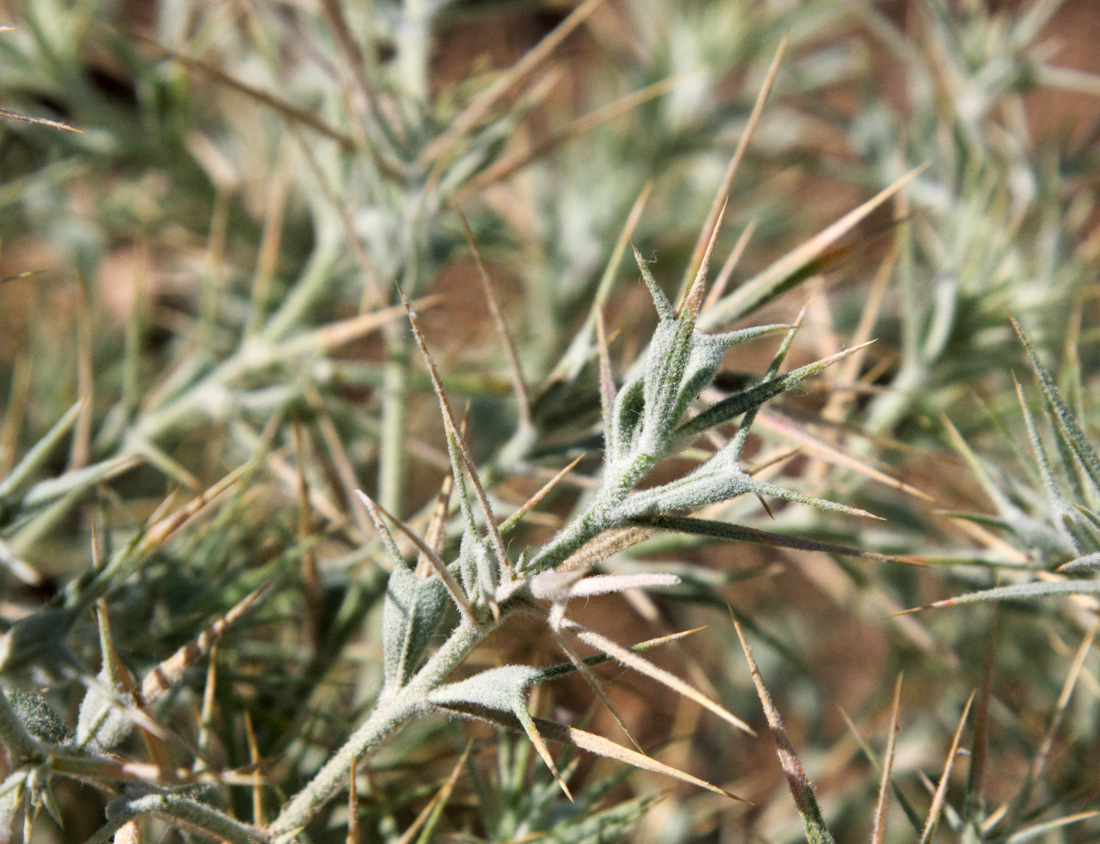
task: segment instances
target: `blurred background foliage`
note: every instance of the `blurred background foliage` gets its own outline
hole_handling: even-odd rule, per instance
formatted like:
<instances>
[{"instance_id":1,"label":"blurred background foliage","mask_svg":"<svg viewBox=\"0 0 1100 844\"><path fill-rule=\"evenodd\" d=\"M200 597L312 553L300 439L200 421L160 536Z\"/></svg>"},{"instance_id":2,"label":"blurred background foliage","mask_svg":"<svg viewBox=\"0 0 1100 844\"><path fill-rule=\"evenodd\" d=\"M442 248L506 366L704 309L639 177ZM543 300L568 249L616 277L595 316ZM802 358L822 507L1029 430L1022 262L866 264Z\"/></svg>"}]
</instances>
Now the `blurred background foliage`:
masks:
<instances>
[{"instance_id":1,"label":"blurred background foliage","mask_svg":"<svg viewBox=\"0 0 1100 844\"><path fill-rule=\"evenodd\" d=\"M606 561L607 571L676 570L685 584L654 599L603 599L587 609L628 642L707 623L663 662L763 727L725 605L735 607L839 842L870 835L895 678L905 672L888 841L916 841L964 701L983 684L940 823L939 840L1089 842L1098 835L1100 717L1095 599L1086 596L893 614L961 593L1046 576L1076 553L1056 540L1066 512L1093 512L1097 494L1055 418L1040 434L1068 492L1054 497L1011 379L1021 378L1025 406L1039 413L1044 396L1009 319L1015 317L1089 438L1095 436L1098 117L1100 9L1086 0L1007 2L972 0L604 0L469 0L5 0L0 22L0 108L73 126L79 133L12 119L0 123L0 618L27 651L6 657L4 688L38 691L71 730L86 682L101 666L100 600L120 661L141 678L263 583L269 591L207 657L188 667L151 711L202 756L169 748L176 765L262 769L262 788L223 787L219 799L236 818L263 822L339 742L380 686L377 616L384 584L373 533L350 493L360 486L396 515L422 526L448 467L441 425L395 291L422 301L423 325L453 399L468 407L469 438L495 501L507 513L584 450L575 478L525 523L519 542L545 540L598 468L598 371L592 301L604 310L617 374L641 356L656 318L624 248L629 236L673 296L780 44L787 43L774 85L733 182L717 253L729 295L707 313L714 326L788 320L807 307L792 366L873 337L878 342L760 416L752 450L761 472L886 517L876 522L738 500L712 516L908 558L909 564L843 561L824 554L660 538ZM446 841L796 841L804 834L768 741L734 737L696 706L619 677L613 696L650 753L752 799L750 808L580 756L570 762L578 801L569 805L523 743L433 720L418 722L388 744L359 779L362 840L415 841L417 817L457 770L426 830ZM832 222L922 164L912 184L810 260L788 266L756 300L735 295ZM102 824L102 796L69 779L57 794L64 831L43 813L33 840L82 842ZM456 205L465 211L515 347L531 407L519 401ZM583 684L571 678L545 689L539 705L616 730ZM539 636L515 629L475 655L477 663L553 657ZM731 391L768 368L770 346L731 351L717 387ZM310 841L346 840L343 806L309 827ZM185 838L150 821L149 841Z\"/></svg>"}]
</instances>

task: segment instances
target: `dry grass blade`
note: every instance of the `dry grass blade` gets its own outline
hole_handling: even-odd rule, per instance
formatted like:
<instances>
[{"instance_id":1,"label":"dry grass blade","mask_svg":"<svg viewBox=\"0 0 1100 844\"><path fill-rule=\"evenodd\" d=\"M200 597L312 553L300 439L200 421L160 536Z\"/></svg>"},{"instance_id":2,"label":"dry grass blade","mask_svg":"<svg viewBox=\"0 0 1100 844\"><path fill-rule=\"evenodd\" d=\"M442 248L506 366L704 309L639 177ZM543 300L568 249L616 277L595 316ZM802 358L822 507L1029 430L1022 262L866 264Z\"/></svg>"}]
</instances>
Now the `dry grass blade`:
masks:
<instances>
[{"instance_id":1,"label":"dry grass blade","mask_svg":"<svg viewBox=\"0 0 1100 844\"><path fill-rule=\"evenodd\" d=\"M454 486L454 479L450 473L444 475L432 514L425 532L424 541L437 556L442 552L445 539L445 531L451 496ZM421 554L418 559L416 574L421 577L426 576L428 571L433 564L427 555Z\"/></svg>"},{"instance_id":2,"label":"dry grass blade","mask_svg":"<svg viewBox=\"0 0 1100 844\"><path fill-rule=\"evenodd\" d=\"M589 666L570 645L565 637L554 631L556 641L568 657L573 666L582 676L592 691L596 694L600 701L610 713L620 728L639 752L644 752L644 750L607 694L599 680Z\"/></svg>"},{"instance_id":3,"label":"dry grass blade","mask_svg":"<svg viewBox=\"0 0 1100 844\"><path fill-rule=\"evenodd\" d=\"M670 91L695 71L688 71L671 78L660 81L625 96L604 107L577 119L562 131L557 132L528 148L519 150L503 156L464 185L455 197L460 202L488 186L506 179L523 168L546 155L558 146L597 128Z\"/></svg>"},{"instance_id":4,"label":"dry grass blade","mask_svg":"<svg viewBox=\"0 0 1100 844\"><path fill-rule=\"evenodd\" d=\"M380 514L384 515L402 531L428 560L442 580L447 590L457 607L465 622L474 623L474 614L463 591L437 553L426 542L407 526L360 490L356 490L355 493L366 509L377 526L381 524Z\"/></svg>"},{"instance_id":5,"label":"dry grass blade","mask_svg":"<svg viewBox=\"0 0 1100 844\"><path fill-rule=\"evenodd\" d=\"M409 827L405 831L398 840L398 844L412 844L419 831L424 827L424 833L419 840L430 840L434 825L437 821L443 808L451 796L473 747L473 741L469 740L447 779Z\"/></svg>"},{"instance_id":6,"label":"dry grass blade","mask_svg":"<svg viewBox=\"0 0 1100 844\"><path fill-rule=\"evenodd\" d=\"M1058 730L1097 634L1100 622L1094 622L1085 635L1075 655L1049 723L1025 780L1013 802L1008 829L1017 828L1026 811L1035 783L1039 781L1046 769Z\"/></svg>"},{"instance_id":7,"label":"dry grass blade","mask_svg":"<svg viewBox=\"0 0 1100 844\"><path fill-rule=\"evenodd\" d=\"M887 746L874 817L871 840L871 844L883 844L885 832L885 817L896 748L902 684L902 678L900 674L895 683Z\"/></svg>"},{"instance_id":8,"label":"dry grass blade","mask_svg":"<svg viewBox=\"0 0 1100 844\"><path fill-rule=\"evenodd\" d=\"M491 85L478 95L438 138L425 148L420 160L425 164L432 164L459 139L477 127L502 98L528 76L572 33L593 13L604 0L587 0L575 9L550 33L510 68L499 76Z\"/></svg>"},{"instance_id":9,"label":"dry grass blade","mask_svg":"<svg viewBox=\"0 0 1100 844\"><path fill-rule=\"evenodd\" d=\"M758 414L756 422L760 425L799 445L805 453L832 465L849 469L877 482L925 502L934 503L934 498L921 490L906 483L856 458L825 442L783 416L762 409ZM866 344L857 348L866 348Z\"/></svg>"},{"instance_id":10,"label":"dry grass blade","mask_svg":"<svg viewBox=\"0 0 1100 844\"><path fill-rule=\"evenodd\" d=\"M231 488L253 468L251 464L245 464L230 473L174 512L155 519L143 536L139 548L140 553L145 553L160 547L187 522L213 504L220 496Z\"/></svg>"},{"instance_id":11,"label":"dry grass blade","mask_svg":"<svg viewBox=\"0 0 1100 844\"><path fill-rule=\"evenodd\" d=\"M834 840L826 825L808 777L791 743L780 716L768 692L739 622L730 609L730 613L738 637L750 668L754 683L775 742L779 760L798 810L803 820L809 844L833 844Z\"/></svg>"},{"instance_id":12,"label":"dry grass blade","mask_svg":"<svg viewBox=\"0 0 1100 844\"><path fill-rule=\"evenodd\" d=\"M972 692L967 700L951 743L942 773L933 798L919 844L929 844L934 838L940 815L945 803L949 780L959 748L969 711L975 696Z\"/></svg>"},{"instance_id":13,"label":"dry grass blade","mask_svg":"<svg viewBox=\"0 0 1100 844\"><path fill-rule=\"evenodd\" d=\"M925 170L928 163L916 168L791 251L715 305L701 325L704 329L729 320L741 317L785 291L784 283L820 256L876 209L904 188Z\"/></svg>"},{"instance_id":14,"label":"dry grass blade","mask_svg":"<svg viewBox=\"0 0 1100 844\"><path fill-rule=\"evenodd\" d=\"M310 647L316 652L322 623L323 601L323 590L315 553L310 541L314 528L314 517L310 499L310 491L306 471L308 456L300 423L296 415L291 422L296 460L298 517L298 535L303 548L300 570L302 579L303 593L306 605L306 633Z\"/></svg>"},{"instance_id":15,"label":"dry grass blade","mask_svg":"<svg viewBox=\"0 0 1100 844\"><path fill-rule=\"evenodd\" d=\"M83 130L78 129L63 122L53 120L44 118L35 117L6 109L0 108L0 118L24 122L79 134L83 134Z\"/></svg>"},{"instance_id":16,"label":"dry grass blade","mask_svg":"<svg viewBox=\"0 0 1100 844\"><path fill-rule=\"evenodd\" d=\"M753 736L757 733L746 723L684 681L603 635L566 619L564 626L583 642L593 648L604 651L623 664L644 675L659 682L710 711L736 728Z\"/></svg>"},{"instance_id":17,"label":"dry grass blade","mask_svg":"<svg viewBox=\"0 0 1100 844\"><path fill-rule=\"evenodd\" d=\"M405 312L403 306L394 306L333 323L281 342L275 353L280 360L312 352L330 352L341 346L358 339L402 317ZM440 303L443 297L429 296L418 300L413 304L417 308L430 308Z\"/></svg>"},{"instance_id":18,"label":"dry grass blade","mask_svg":"<svg viewBox=\"0 0 1100 844\"><path fill-rule=\"evenodd\" d=\"M138 703L143 706L149 705L180 681L185 671L210 652L231 625L238 621L273 585L269 582L259 587L237 603L220 619L191 642L177 650L174 654L150 670L142 681L138 693Z\"/></svg>"},{"instance_id":19,"label":"dry grass blade","mask_svg":"<svg viewBox=\"0 0 1100 844\"><path fill-rule=\"evenodd\" d=\"M312 112L283 101L272 94L236 79L216 66L204 61L187 56L135 30L127 30L125 35L150 46L162 54L175 60L189 68L197 70L219 83L271 108L289 121L307 126L322 135L340 144L347 151L352 151L356 146L353 138L325 123Z\"/></svg>"},{"instance_id":20,"label":"dry grass blade","mask_svg":"<svg viewBox=\"0 0 1100 844\"><path fill-rule=\"evenodd\" d=\"M708 217L695 247L691 262L688 266L682 285L685 288L701 266L707 246L706 239L702 232L709 232L716 228L717 221L724 210L733 181L752 134L758 123L767 97L773 85L783 56L788 44L788 40L785 36L777 49L755 102L753 108L708 214Z\"/></svg>"},{"instance_id":21,"label":"dry grass blade","mask_svg":"<svg viewBox=\"0 0 1100 844\"><path fill-rule=\"evenodd\" d=\"M757 222L755 218L748 223L742 232L729 255L721 268L714 284L704 300L701 310L706 312L723 296L732 274L744 253L753 233L756 228Z\"/></svg>"},{"instance_id":22,"label":"dry grass blade","mask_svg":"<svg viewBox=\"0 0 1100 844\"><path fill-rule=\"evenodd\" d=\"M511 571L511 562L509 558L488 499L478 474L477 468L470 456L455 420L433 359L430 354L410 299L402 293L402 301L409 319L415 341L427 366L432 383L439 402L448 438L453 442L464 463L481 506L490 540L503 571Z\"/></svg>"},{"instance_id":23,"label":"dry grass blade","mask_svg":"<svg viewBox=\"0 0 1100 844\"><path fill-rule=\"evenodd\" d=\"M590 732L534 717L533 722L546 739L571 746L651 772L661 774L740 802L747 803L744 799L726 790L652 758L617 744ZM484 708L448 706L437 708L449 714L486 721L518 733L523 730L521 725L504 713Z\"/></svg>"},{"instance_id":24,"label":"dry grass blade","mask_svg":"<svg viewBox=\"0 0 1100 844\"><path fill-rule=\"evenodd\" d=\"M723 222L727 205L723 202L712 228L694 280L684 296L677 310L678 315L686 310L693 318L698 315L704 296L711 257Z\"/></svg>"},{"instance_id":25,"label":"dry grass blade","mask_svg":"<svg viewBox=\"0 0 1100 844\"><path fill-rule=\"evenodd\" d=\"M596 309L597 344L599 367L601 411L604 432L612 431L613 421L613 409L616 396L616 391L604 318L602 309Z\"/></svg>"},{"instance_id":26,"label":"dry grass blade","mask_svg":"<svg viewBox=\"0 0 1100 844\"><path fill-rule=\"evenodd\" d=\"M508 533L518 525L520 521L544 499L546 495L553 490L586 455L582 453L546 483L518 509L506 519L500 523L499 530L502 535Z\"/></svg>"},{"instance_id":27,"label":"dry grass blade","mask_svg":"<svg viewBox=\"0 0 1100 844\"><path fill-rule=\"evenodd\" d=\"M896 244L892 244L879 266L871 285L866 303L861 310L859 322L851 340L853 344L860 344L870 340L884 300L886 291L896 260L897 251ZM821 414L824 419L835 421L842 419L847 409L855 398L855 394L851 392L838 392L830 396ZM838 380L844 383L854 383L857 379L865 356L861 354L848 359L838 374Z\"/></svg>"},{"instance_id":28,"label":"dry grass blade","mask_svg":"<svg viewBox=\"0 0 1100 844\"><path fill-rule=\"evenodd\" d=\"M520 423L523 430L533 430L533 425L529 395L513 340L508 330L492 287L490 279L466 216L457 204L455 210L459 217L469 246L475 260L486 301L505 353L520 415Z\"/></svg>"},{"instance_id":29,"label":"dry grass blade","mask_svg":"<svg viewBox=\"0 0 1100 844\"><path fill-rule=\"evenodd\" d=\"M361 844L358 802L358 797L356 769L358 760L353 756L349 763L348 786L348 818L346 844Z\"/></svg>"},{"instance_id":30,"label":"dry grass blade","mask_svg":"<svg viewBox=\"0 0 1100 844\"><path fill-rule=\"evenodd\" d=\"M244 713L244 723L250 762L253 769L252 796L252 809L253 823L257 825L263 825L266 821L263 797L264 778L259 768L261 758L253 724L250 710L246 709Z\"/></svg>"}]
</instances>

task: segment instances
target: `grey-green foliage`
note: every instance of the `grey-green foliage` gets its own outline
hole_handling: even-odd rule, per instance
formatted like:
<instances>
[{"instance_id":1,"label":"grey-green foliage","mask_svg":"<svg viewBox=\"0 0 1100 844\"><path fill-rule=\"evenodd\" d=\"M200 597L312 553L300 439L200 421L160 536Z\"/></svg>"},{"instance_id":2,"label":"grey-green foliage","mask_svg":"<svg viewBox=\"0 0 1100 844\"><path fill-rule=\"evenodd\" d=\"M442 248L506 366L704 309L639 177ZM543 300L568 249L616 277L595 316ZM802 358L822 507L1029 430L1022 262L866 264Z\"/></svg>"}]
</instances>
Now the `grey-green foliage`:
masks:
<instances>
[{"instance_id":1,"label":"grey-green foliage","mask_svg":"<svg viewBox=\"0 0 1100 844\"><path fill-rule=\"evenodd\" d=\"M1017 390L1030 451L1032 475L1027 480L992 473L990 465L960 441L959 446L976 470L998 511L997 526L1009 534L1031 564L1040 569L1064 571L1069 579L1031 580L972 592L943 602L954 604L977 601L1037 598L1049 595L1100 595L1100 580L1094 576L1100 557L1100 461L1077 415L1068 404L1050 371L1043 365L1030 339L1021 332L1020 338L1041 393L1041 413L1038 420L1019 384Z\"/></svg>"},{"instance_id":2,"label":"grey-green foliage","mask_svg":"<svg viewBox=\"0 0 1100 844\"><path fill-rule=\"evenodd\" d=\"M1049 49L1044 29L1062 3L1032 2L1013 12L981 3L957 4L929 0L912 4L912 27L901 28L879 9L869 9L865 19L879 47L889 56L907 106L900 112L882 99L880 77L867 70L863 103L849 116L826 112L828 119L841 127L862 166L850 174L857 184L888 184L915 165L930 162L925 175L907 195L910 224L897 230L896 262L877 337L897 344L899 361L888 391L874 398L859 419L864 432L886 434L901 424L949 412L965 433L982 422L959 383L1005 383L1003 361L1020 353L1005 323L1006 309L1042 343L1057 335L1073 302L1095 278L1096 258L1079 248L1095 198L1082 174L1092 167L1089 149L1077 151L1051 138L1038 139L1018 103L1025 95L1041 96L1068 85ZM850 303L853 325L865 303L862 297Z\"/></svg>"},{"instance_id":3,"label":"grey-green foliage","mask_svg":"<svg viewBox=\"0 0 1100 844\"><path fill-rule=\"evenodd\" d=\"M437 627L447 606L447 594L440 578L421 579L416 577L399 558L389 579L382 614L382 633L385 681L387 685L399 687L407 681L415 670Z\"/></svg>"}]
</instances>

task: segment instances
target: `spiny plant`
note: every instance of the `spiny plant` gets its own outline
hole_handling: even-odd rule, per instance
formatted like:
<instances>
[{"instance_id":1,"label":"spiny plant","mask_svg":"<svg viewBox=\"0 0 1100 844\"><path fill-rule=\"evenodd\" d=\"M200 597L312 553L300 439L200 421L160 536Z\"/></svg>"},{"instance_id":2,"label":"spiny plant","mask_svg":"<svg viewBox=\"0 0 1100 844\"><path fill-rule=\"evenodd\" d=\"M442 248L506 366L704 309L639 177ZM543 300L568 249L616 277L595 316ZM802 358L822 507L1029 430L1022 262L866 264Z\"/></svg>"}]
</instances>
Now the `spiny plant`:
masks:
<instances>
[{"instance_id":1,"label":"spiny plant","mask_svg":"<svg viewBox=\"0 0 1100 844\"><path fill-rule=\"evenodd\" d=\"M1018 324L1013 323L1041 392L1041 426L1019 382L1014 382L1030 454L1027 479L1010 476L976 453L952 427L953 444L966 459L998 513L994 516L969 513L956 514L1007 535L1018 553L1011 560L985 560L1002 577L1029 577L1021 582L984 589L931 604L936 607L990 600L1033 599L1057 595L1096 596L1100 591L1100 581L1090 575L1100 567L1100 460L1078 415L1058 387L1055 378L1042 363L1035 348ZM1079 371L1070 371L1072 395L1084 397ZM1097 607L1093 597L1084 606Z\"/></svg>"},{"instance_id":2,"label":"spiny plant","mask_svg":"<svg viewBox=\"0 0 1100 844\"><path fill-rule=\"evenodd\" d=\"M657 310L658 324L647 351L616 390L606 345L601 344L601 395L606 439L601 480L568 523L541 547L510 555L503 538L517 519L498 524L408 298L404 305L439 401L464 530L456 557L444 563L438 540L433 544L400 526L429 564L419 574L410 567L387 526L383 512L365 493L359 496L391 559L382 616L383 680L372 711L268 825L246 826L208 803L149 780L116 794L107 806L108 823L91 840L103 841L141 815L152 814L230 841L290 841L346 784L351 771L412 719L434 712L484 721L524 731L566 794L570 792L545 741L574 745L726 794L722 789L581 729L535 718L528 708L527 690L561 673L563 669L507 664L456 681L451 675L487 635L518 615L543 622L570 660L566 670L578 670L610 707L610 700L576 648L586 645L687 696L742 731L752 730L726 708L636 652L573 620L568 613L569 600L678 583L671 574L586 575L593 564L664 529L859 555L856 551L693 518L682 514L746 494L774 497L841 512L858 512L842 505L809 497L745 473L740 460L755 415L768 400L793 388L852 352L846 351L782 375L779 371L798 326L771 325L717 334L696 331L720 216L692 286L675 309L638 255L640 268ZM58 813L50 782L59 775L102 781L121 763L109 752L137 728L164 739L143 711L260 596L254 592L236 606L169 670L157 668L138 686L113 656L105 603L99 606L103 668L86 693L75 736L49 730L48 706L42 700L21 698L22 710L3 697L0 726L14 766L4 785L6 816L33 819L38 805ZM25 668L45 647L64 648L57 612L70 617L87 611L134 553L128 549L89 575L74 604L20 621L3 636L0 668L7 675ZM696 414L689 411L719 370L727 348L784 329L787 335L764 378ZM655 467L703 434L740 416L737 434L679 479L638 489ZM134 544L161 541L215 492L159 521ZM16 469L6 485L15 487L24 474ZM443 642L428 653L442 626Z\"/></svg>"},{"instance_id":3,"label":"spiny plant","mask_svg":"<svg viewBox=\"0 0 1100 844\"><path fill-rule=\"evenodd\" d=\"M640 840L790 839L887 841L885 793L892 789L913 830L890 823L888 840L1089 842L1096 738L1088 610L1081 600L1009 603L973 706L970 783L954 786L980 606L882 621L883 616L936 595L978 590L1076 558L1092 547L1082 511L1053 520L1038 468L1022 483L982 456L982 469L1017 509L969 527L987 547L932 570L845 561L838 543L914 556L951 543L919 522L950 471L921 491L886 474L893 454L936 467L924 418L948 409L976 454L990 454L972 388L1004 419L1000 349L1018 353L1002 314L1009 302L1044 360L1097 256L1089 225L1091 144L1071 156L1026 131L1018 98L1037 81L1089 88L1096 80L1058 68L1037 40L1053 1L1020 10L916 0L904 20L873 3L582 3L535 49L506 71L444 72L471 16L546 20L542 3L165 4L138 37L104 0L11 0L17 31L0 34L0 106L67 119L83 136L17 121L1 128L4 294L33 301L24 342L5 337L0 353L15 358L0 435L0 528L6 741L16 756L2 783L4 816L37 840L263 839L349 737L416 682L465 628L477 645L369 755L358 778L351 759L329 771L349 788L289 839L427 841L454 833L482 839ZM762 381L724 371L693 398L689 372L706 381L712 339L810 277L818 287L799 337L812 360L878 335L887 342L851 353L826 378L783 381L788 338ZM752 672L804 823L740 745L708 739L747 709L748 674L719 647L660 676L646 653L730 602L760 654ZM727 195L738 240L701 302L679 386L661 388L637 349L655 309L618 285L631 242L662 259L642 276L679 295L656 299L665 375L686 329L677 327ZM434 282L478 282L520 281L523 295L489 307L504 344L454 342L461 330L436 334ZM856 700L851 725L872 735L900 720L885 680L904 667L912 698L880 791L835 724L835 699ZM659 623L652 641L584 622L582 601L603 608L630 584L663 588L659 599L624 593ZM771 253L834 208L806 173L884 192L778 261ZM577 708L549 679L587 679L627 731L620 745L545 706ZM688 770L758 803L745 813L698 782L661 802L648 775L587 759L580 746L670 774ZM876 272L843 237L894 196L893 244ZM645 720L670 711L652 676L683 692L663 768L626 747L630 735L656 755ZM632 684L602 688L599 661L646 670L645 718L620 707ZM817 517L781 484L891 516L889 522ZM450 401L472 400L467 423L450 412L440 449L426 433L439 382ZM439 365L424 372L395 282L414 300ZM1060 470L1057 428L1041 435L1065 501L1097 509ZM882 94L881 45L910 89L904 108ZM102 299L133 275L133 305L110 317ZM1062 392L1088 438L1087 396L1063 378ZM1029 799L998 796L1025 756ZM795 451L882 483L852 486ZM787 397L804 390L831 391L820 415ZM933 161L902 198L894 179L928 158ZM822 115L850 154L817 147ZM765 556L705 548L729 540L768 546ZM876 274L869 297L833 281ZM558 476L558 460L603 449L604 471L590 455ZM744 410L740 430L697 426ZM566 654L510 652L516 638ZM471 220L468 240L450 204L459 200ZM670 400L670 423L651 416L652 402ZM865 99L834 110L863 79ZM475 732L472 717L516 736ZM442 466L452 477L437 500L433 486ZM790 43L778 76L775 43ZM561 51L570 31L585 47Z\"/></svg>"}]
</instances>

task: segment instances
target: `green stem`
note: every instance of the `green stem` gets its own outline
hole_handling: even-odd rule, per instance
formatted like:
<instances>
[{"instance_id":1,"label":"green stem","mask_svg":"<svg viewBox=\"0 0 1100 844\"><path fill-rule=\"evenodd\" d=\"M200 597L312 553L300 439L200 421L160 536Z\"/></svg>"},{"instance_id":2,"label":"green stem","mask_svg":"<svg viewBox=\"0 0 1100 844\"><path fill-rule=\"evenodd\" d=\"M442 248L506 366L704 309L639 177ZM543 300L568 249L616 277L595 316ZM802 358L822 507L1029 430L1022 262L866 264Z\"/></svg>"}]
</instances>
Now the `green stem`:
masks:
<instances>
[{"instance_id":1,"label":"green stem","mask_svg":"<svg viewBox=\"0 0 1100 844\"><path fill-rule=\"evenodd\" d=\"M466 658L469 653L496 625L492 624L479 627L464 624L455 629L446 642L427 662L406 686L391 693L384 689L371 715L321 768L311 781L288 802L267 830L270 839L277 844L291 841L309 819L346 786L352 764L367 758L413 717L426 709L428 693L439 685Z\"/></svg>"},{"instance_id":2,"label":"green stem","mask_svg":"<svg viewBox=\"0 0 1100 844\"><path fill-rule=\"evenodd\" d=\"M387 360L383 375L383 392L378 479L378 498L383 507L391 513L401 514L404 489L406 458L405 442L406 438L410 334L407 325L400 323L394 323L387 327L386 334Z\"/></svg>"},{"instance_id":3,"label":"green stem","mask_svg":"<svg viewBox=\"0 0 1100 844\"><path fill-rule=\"evenodd\" d=\"M172 824L192 832L235 844L256 844L265 840L264 834L259 830L239 822L208 805L179 795L152 793L132 798L120 798L109 805L107 812L110 822L126 821L144 814L150 814L165 819Z\"/></svg>"}]
</instances>

